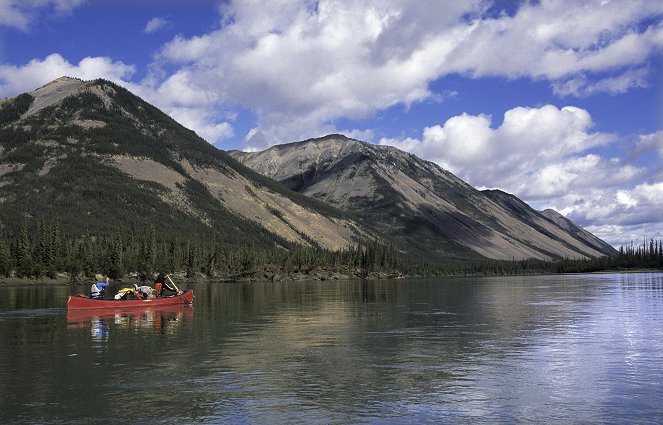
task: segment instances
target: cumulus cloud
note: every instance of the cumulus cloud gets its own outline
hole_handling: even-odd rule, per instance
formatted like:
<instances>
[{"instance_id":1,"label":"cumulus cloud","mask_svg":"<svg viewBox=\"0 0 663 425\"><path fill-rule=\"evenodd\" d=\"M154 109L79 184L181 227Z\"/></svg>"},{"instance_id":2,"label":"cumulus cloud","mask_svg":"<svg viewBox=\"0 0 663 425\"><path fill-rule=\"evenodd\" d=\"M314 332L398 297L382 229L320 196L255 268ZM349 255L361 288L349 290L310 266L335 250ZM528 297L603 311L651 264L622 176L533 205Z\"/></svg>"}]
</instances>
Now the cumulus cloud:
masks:
<instances>
[{"instance_id":1,"label":"cumulus cloud","mask_svg":"<svg viewBox=\"0 0 663 425\"><path fill-rule=\"evenodd\" d=\"M663 206L663 181L653 183L641 183L627 189L616 189L609 186L599 189L590 197L583 198L581 202L577 202L567 207L564 212L571 220L586 226L591 231L615 246L626 245L632 242L639 243L644 239L657 238L663 237L663 220L661 213Z\"/></svg>"},{"instance_id":2,"label":"cumulus cloud","mask_svg":"<svg viewBox=\"0 0 663 425\"><path fill-rule=\"evenodd\" d=\"M588 112L580 108L568 106L560 109L550 104L537 108L517 107L506 112L501 125L493 129L491 117L484 115L476 116L465 114L448 119L444 124L424 128L422 140L408 139L403 141L384 139L379 143L393 145L435 162L476 186L485 187L500 187L532 199L548 197L561 193L579 185L591 185L584 177L587 170L602 166L600 157L584 153L592 148L606 144L613 140L613 135L591 132L592 120Z\"/></svg>"},{"instance_id":3,"label":"cumulus cloud","mask_svg":"<svg viewBox=\"0 0 663 425\"><path fill-rule=\"evenodd\" d=\"M204 139L208 141L218 141L234 136L234 131L232 125L227 122L217 122L212 113L199 108L172 108L167 113L184 126L190 129L195 129L197 134Z\"/></svg>"},{"instance_id":4,"label":"cumulus cloud","mask_svg":"<svg viewBox=\"0 0 663 425\"><path fill-rule=\"evenodd\" d=\"M68 13L85 2L87 0L2 0L0 3L0 25L17 28L24 31L29 30L30 25L40 12L44 12L60 14Z\"/></svg>"},{"instance_id":5,"label":"cumulus cloud","mask_svg":"<svg viewBox=\"0 0 663 425\"><path fill-rule=\"evenodd\" d=\"M220 9L226 23L219 31L189 39L178 37L163 48L159 59L195 70L197 81L190 82L196 85L205 84L213 88L218 97L258 112L258 126L247 135L247 147L264 147L277 142L335 129L330 122L339 117L362 118L371 116L378 110L400 103L409 104L432 96L426 85L435 75L432 63L428 65L417 63L426 59L411 60L408 46L397 45L399 29L409 32L407 36L414 45L421 37L422 23L433 23L430 12L424 6L437 8L449 23L456 21L467 11L467 6L476 7L479 2L445 2L445 7L419 3L404 10L398 3L370 2L302 1L260 2L260 8L247 1L223 5ZM392 61L394 55L403 57Z\"/></svg>"},{"instance_id":6,"label":"cumulus cloud","mask_svg":"<svg viewBox=\"0 0 663 425\"><path fill-rule=\"evenodd\" d=\"M144 32L148 34L154 33L169 24L168 20L162 17L155 17L148 21L144 29Z\"/></svg>"},{"instance_id":7,"label":"cumulus cloud","mask_svg":"<svg viewBox=\"0 0 663 425\"><path fill-rule=\"evenodd\" d=\"M102 78L117 82L128 80L135 72L134 66L125 64L119 61L114 61L107 57L86 57L77 64L72 64L56 53L50 55L43 59L34 59L22 66L6 65L0 65L0 97L14 96L18 93L31 91L44 84L62 76L77 77L86 80Z\"/></svg>"},{"instance_id":8,"label":"cumulus cloud","mask_svg":"<svg viewBox=\"0 0 663 425\"><path fill-rule=\"evenodd\" d=\"M663 130L651 134L643 135L639 137L636 148L636 153L640 155L648 156L653 157L658 157L659 160L663 160Z\"/></svg>"},{"instance_id":9,"label":"cumulus cloud","mask_svg":"<svg viewBox=\"0 0 663 425\"><path fill-rule=\"evenodd\" d=\"M226 2L219 6L220 28L192 38L176 37L158 53L158 62L166 66L178 66L197 76L186 84L213 93L215 101L236 104L256 112L259 122L246 138L246 147L263 148L270 144L334 127L337 118L363 119L394 105L408 105L440 96L430 90L430 83L450 74L460 74L473 78L495 76L549 81L554 92L562 96L587 96L599 93L619 93L647 85L648 60L663 47L662 3L643 0L632 0L626 8L622 2L597 2L564 0L525 2L512 13L497 13L482 1L392 1L288 0L270 1L245 0Z\"/></svg>"},{"instance_id":10,"label":"cumulus cloud","mask_svg":"<svg viewBox=\"0 0 663 425\"><path fill-rule=\"evenodd\" d=\"M155 55L155 76L146 83L145 91L164 92L175 73L187 92L203 93L208 108L236 106L252 111L257 118L256 126L246 136L245 147L262 148L274 143L336 130L335 123L339 118L364 119L395 105L408 105L444 96L445 86L431 91L431 83L453 73L472 78L495 76L549 81L553 92L561 96L588 96L598 93L620 93L647 85L649 61L663 46L663 4L646 0L629 0L627 8L623 2L609 1L542 0L535 2L522 2L507 13L482 0L420 1L397 0L389 2L366 0L351 2L336 0L234 0L218 5L219 23L217 30L191 37L177 36ZM0 14L5 24L26 28L39 10L68 11L82 4L84 0L6 0L0 4ZM185 104L186 98L171 101L157 93L161 108L200 106L198 98L193 106ZM154 17L145 27L145 33L156 31L168 22L162 17Z\"/></svg>"}]
</instances>

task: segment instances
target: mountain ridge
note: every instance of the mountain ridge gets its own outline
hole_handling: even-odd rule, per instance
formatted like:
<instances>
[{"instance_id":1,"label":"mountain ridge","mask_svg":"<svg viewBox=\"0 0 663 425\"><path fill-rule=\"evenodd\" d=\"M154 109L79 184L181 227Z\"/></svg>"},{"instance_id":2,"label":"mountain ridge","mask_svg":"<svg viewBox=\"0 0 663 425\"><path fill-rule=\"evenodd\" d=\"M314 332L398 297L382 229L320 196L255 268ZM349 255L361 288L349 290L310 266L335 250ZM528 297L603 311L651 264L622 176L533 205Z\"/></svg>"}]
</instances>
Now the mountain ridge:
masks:
<instances>
[{"instance_id":1,"label":"mountain ridge","mask_svg":"<svg viewBox=\"0 0 663 425\"><path fill-rule=\"evenodd\" d=\"M414 231L420 240L407 243L412 251L420 254L436 250L440 256L469 255L458 246L469 248L477 256L506 260L532 258L547 260L558 258L585 258L616 254L615 249L596 238L578 238L551 220L535 211L512 195L500 195L496 192L481 192L437 165L389 146L374 145L334 134L320 138L274 146L261 152L244 153L235 151L229 153L245 164L293 189L333 204L364 217L365 221L378 222L379 232L385 236L391 231L400 240L407 241L408 232ZM381 215L379 208L389 209L388 217ZM425 241L423 250L416 247L421 240Z\"/></svg>"}]
</instances>

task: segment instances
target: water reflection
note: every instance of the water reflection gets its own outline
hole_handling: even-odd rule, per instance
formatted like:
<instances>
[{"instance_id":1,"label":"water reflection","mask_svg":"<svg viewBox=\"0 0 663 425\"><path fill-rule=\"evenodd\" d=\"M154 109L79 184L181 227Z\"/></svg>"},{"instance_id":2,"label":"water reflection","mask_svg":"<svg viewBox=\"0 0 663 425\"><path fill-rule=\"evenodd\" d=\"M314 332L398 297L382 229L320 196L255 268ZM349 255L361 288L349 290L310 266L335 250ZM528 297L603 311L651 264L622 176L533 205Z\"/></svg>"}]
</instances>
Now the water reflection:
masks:
<instances>
[{"instance_id":1,"label":"water reflection","mask_svg":"<svg viewBox=\"0 0 663 425\"><path fill-rule=\"evenodd\" d=\"M0 311L9 310L61 307L66 299L64 295L69 288L65 286L23 285L25 286L13 286L0 288L2 296L0 296Z\"/></svg>"},{"instance_id":2,"label":"water reflection","mask_svg":"<svg viewBox=\"0 0 663 425\"><path fill-rule=\"evenodd\" d=\"M195 284L195 310L184 305L162 309L78 313L51 306L37 294L21 309L0 311L0 390L0 423L286 423L290 424L401 423L604 423L661 422L663 406L663 274L481 278L366 282L299 282L293 283ZM109 403L89 404L89 393ZM117 406L124 407L119 418Z\"/></svg>"},{"instance_id":3,"label":"water reflection","mask_svg":"<svg viewBox=\"0 0 663 425\"><path fill-rule=\"evenodd\" d=\"M94 340L102 341L107 339L112 328L140 331L151 331L156 334L172 334L185 321L191 321L195 309L190 305L178 305L176 306L165 306L159 307L104 310L75 310L67 312L67 329L73 329L90 328L90 334Z\"/></svg>"}]
</instances>

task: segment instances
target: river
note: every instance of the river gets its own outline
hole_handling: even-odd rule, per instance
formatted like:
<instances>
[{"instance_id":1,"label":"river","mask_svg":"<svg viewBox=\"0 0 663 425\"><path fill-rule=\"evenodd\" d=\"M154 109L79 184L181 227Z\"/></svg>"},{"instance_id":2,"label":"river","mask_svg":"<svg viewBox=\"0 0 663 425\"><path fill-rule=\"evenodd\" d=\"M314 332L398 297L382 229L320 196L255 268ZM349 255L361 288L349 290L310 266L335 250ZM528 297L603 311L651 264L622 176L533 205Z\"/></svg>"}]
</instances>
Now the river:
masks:
<instances>
[{"instance_id":1,"label":"river","mask_svg":"<svg viewBox=\"0 0 663 425\"><path fill-rule=\"evenodd\" d=\"M0 287L0 423L133 424L171 423L312 424L493 423L663 423L663 273L636 273L384 281L200 284L190 285L196 295L193 306L100 315L67 313L66 296L80 288L43 286Z\"/></svg>"}]
</instances>

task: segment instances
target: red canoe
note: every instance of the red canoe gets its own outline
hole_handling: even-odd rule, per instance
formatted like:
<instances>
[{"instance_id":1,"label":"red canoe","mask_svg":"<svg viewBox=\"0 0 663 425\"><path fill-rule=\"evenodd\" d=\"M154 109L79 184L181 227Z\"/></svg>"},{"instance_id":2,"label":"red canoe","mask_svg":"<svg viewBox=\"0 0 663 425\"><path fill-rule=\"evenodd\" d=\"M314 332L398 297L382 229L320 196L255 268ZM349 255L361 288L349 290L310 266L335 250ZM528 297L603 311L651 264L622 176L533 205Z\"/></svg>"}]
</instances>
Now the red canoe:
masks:
<instances>
[{"instance_id":1,"label":"red canoe","mask_svg":"<svg viewBox=\"0 0 663 425\"><path fill-rule=\"evenodd\" d=\"M142 308L186 304L192 304L194 295L192 290L188 289L179 295L169 297L165 297L148 300L102 300L89 298L81 295L77 296L69 296L67 302L67 306L69 310L109 309Z\"/></svg>"}]
</instances>

